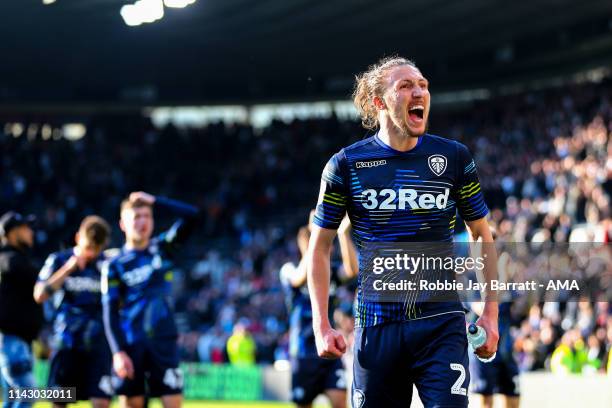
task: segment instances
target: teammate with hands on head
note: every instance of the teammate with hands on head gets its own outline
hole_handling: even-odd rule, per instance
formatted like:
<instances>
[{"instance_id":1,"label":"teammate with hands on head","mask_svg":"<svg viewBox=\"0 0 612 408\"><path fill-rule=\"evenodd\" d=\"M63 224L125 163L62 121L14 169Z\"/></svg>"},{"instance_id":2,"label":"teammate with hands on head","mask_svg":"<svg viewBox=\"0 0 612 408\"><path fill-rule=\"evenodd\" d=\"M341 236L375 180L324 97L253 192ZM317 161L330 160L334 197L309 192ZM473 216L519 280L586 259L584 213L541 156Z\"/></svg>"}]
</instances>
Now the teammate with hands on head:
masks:
<instances>
[{"instance_id":1,"label":"teammate with hands on head","mask_svg":"<svg viewBox=\"0 0 612 408\"><path fill-rule=\"evenodd\" d=\"M181 202L143 192L133 192L121 203L120 226L125 235L125 243L117 256L105 264L103 269L102 286L105 331L113 354L113 366L118 386L116 391L120 398L121 407L143 408L146 389L151 397L160 397L164 408L176 408L182 404L183 377L179 365L179 355L177 343L177 330L173 314L173 302L171 298L173 271L180 247L193 231L199 219L199 212L197 208ZM152 238L154 226L153 208L172 213L179 218L168 230Z\"/></svg>"}]
</instances>

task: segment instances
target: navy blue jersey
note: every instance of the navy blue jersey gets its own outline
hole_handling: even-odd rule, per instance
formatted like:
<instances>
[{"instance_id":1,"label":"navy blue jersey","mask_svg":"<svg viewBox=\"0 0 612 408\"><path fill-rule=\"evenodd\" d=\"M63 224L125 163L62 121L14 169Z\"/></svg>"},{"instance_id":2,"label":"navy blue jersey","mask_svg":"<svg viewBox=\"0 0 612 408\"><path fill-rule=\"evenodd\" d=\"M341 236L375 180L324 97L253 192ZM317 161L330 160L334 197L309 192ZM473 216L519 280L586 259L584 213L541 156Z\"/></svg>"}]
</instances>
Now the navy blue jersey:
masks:
<instances>
[{"instance_id":1,"label":"navy blue jersey","mask_svg":"<svg viewBox=\"0 0 612 408\"><path fill-rule=\"evenodd\" d=\"M289 280L289 276L296 268L295 264L288 262L281 269L280 277L282 286L285 294L286 302L289 313L290 335L289 350L291 358L309 358L318 357L312 323L312 308L307 285L305 284L299 287L293 287ZM329 309L330 319L332 319L335 305L335 289L338 282L338 267L332 265L332 283L330 287Z\"/></svg>"},{"instance_id":2,"label":"navy blue jersey","mask_svg":"<svg viewBox=\"0 0 612 408\"><path fill-rule=\"evenodd\" d=\"M498 354L502 354L506 358L512 359L513 350L512 325L512 313L511 309L513 302L501 299L499 304L498 321L498 331L499 335ZM513 294L512 299L519 297Z\"/></svg>"},{"instance_id":3,"label":"navy blue jersey","mask_svg":"<svg viewBox=\"0 0 612 408\"><path fill-rule=\"evenodd\" d=\"M416 146L412 150L405 152L396 151L384 143L375 135L343 149L331 158L323 171L319 198L314 223L323 228L336 229L347 212L353 228L353 237L359 251L368 244L386 242L452 242L457 210L465 221L477 220L485 216L488 212L481 190L475 164L467 148L462 143L427 134L419 138ZM390 321L407 320L445 312L462 310L460 302L419 302L409 306L400 302L377 302L364 299L362 285L364 258L360 256L356 318L356 327L366 327Z\"/></svg>"},{"instance_id":4,"label":"navy blue jersey","mask_svg":"<svg viewBox=\"0 0 612 408\"><path fill-rule=\"evenodd\" d=\"M102 313L100 286L101 275L100 270L102 264L109 252L107 251L95 260L87 264L84 270L78 268L65 279L61 288L55 292L46 304L47 317L53 321L53 349L90 349L93 345L97 345L103 336ZM74 249L50 254L39 274L39 281L43 282L50 278L52 274L62 267L74 254Z\"/></svg>"},{"instance_id":5,"label":"navy blue jersey","mask_svg":"<svg viewBox=\"0 0 612 408\"><path fill-rule=\"evenodd\" d=\"M154 207L161 207L173 211L182 217L167 231L151 239L149 245L143 249L130 249L123 247L117 256L105 263L102 269L102 294L105 331L113 353L122 350L127 346L142 340L154 338L160 339L176 337L177 333L173 313L173 302L171 298L172 283L177 249L194 227L198 212L197 208L172 200L157 196Z\"/></svg>"}]
</instances>

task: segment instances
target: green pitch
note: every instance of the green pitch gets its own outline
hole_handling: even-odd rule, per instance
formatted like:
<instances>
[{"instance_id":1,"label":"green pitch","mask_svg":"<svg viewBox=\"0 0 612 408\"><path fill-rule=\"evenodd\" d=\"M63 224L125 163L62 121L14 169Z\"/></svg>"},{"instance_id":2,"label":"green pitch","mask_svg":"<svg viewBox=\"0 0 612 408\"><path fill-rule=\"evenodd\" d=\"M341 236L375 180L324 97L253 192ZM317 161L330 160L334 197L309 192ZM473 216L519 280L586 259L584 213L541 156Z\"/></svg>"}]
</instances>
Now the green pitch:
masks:
<instances>
[{"instance_id":1,"label":"green pitch","mask_svg":"<svg viewBox=\"0 0 612 408\"><path fill-rule=\"evenodd\" d=\"M184 408L291 408L296 407L292 404L288 403L262 402L219 402L197 401L186 401L182 404ZM70 408L90 408L92 405L88 402L78 402L80 403L67 405ZM154 400L149 403L149 408L162 408L161 404L158 400ZM36 403L33 408L51 408L51 403ZM328 408L328 405L317 405L313 408ZM118 404L116 402L112 404L112 408L118 408Z\"/></svg>"}]
</instances>

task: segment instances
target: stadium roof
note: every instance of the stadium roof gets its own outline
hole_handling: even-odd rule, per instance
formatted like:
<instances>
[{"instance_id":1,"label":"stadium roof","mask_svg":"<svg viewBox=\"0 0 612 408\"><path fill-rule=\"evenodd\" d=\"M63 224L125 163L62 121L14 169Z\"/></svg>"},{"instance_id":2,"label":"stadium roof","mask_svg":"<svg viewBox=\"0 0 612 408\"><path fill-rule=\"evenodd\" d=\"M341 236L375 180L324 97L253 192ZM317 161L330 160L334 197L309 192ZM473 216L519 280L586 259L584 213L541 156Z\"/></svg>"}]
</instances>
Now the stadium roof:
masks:
<instances>
[{"instance_id":1,"label":"stadium roof","mask_svg":"<svg viewBox=\"0 0 612 408\"><path fill-rule=\"evenodd\" d=\"M464 89L535 77L574 72L578 70L612 63L612 1L538 0L515 1L489 0L319 0L200 0L185 9L167 9L163 20L133 28L126 26L119 14L120 7L129 2L117 0L57 0L54 4L44 5L42 0L1 0L0 5L0 104L12 103L96 101L100 102L177 103L233 102L344 97L350 92L353 75L383 55L398 53L414 59L437 89Z\"/></svg>"}]
</instances>

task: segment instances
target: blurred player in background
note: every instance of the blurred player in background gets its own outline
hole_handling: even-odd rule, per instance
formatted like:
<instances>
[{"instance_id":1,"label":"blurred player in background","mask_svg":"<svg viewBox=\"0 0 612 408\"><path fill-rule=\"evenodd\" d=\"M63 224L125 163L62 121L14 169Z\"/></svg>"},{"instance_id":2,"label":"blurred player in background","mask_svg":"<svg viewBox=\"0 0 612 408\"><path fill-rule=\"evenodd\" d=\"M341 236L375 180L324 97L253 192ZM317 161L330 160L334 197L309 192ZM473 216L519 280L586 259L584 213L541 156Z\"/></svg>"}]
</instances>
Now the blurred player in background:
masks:
<instances>
[{"instance_id":1,"label":"blurred player in background","mask_svg":"<svg viewBox=\"0 0 612 408\"><path fill-rule=\"evenodd\" d=\"M76 387L77 399L82 400L90 399L94 408L105 408L109 406L113 391L111 381L111 356L108 344L104 335L100 287L102 262L111 254L102 252L109 242L111 230L107 222L99 216L88 216L83 220L75 237L76 245L72 248L49 255L39 275L38 281L34 289L34 298L39 303L47 302L48 318L53 321L53 329L52 354L48 384L51 387ZM66 405L55 403L54 406Z\"/></svg>"},{"instance_id":2,"label":"blurred player in background","mask_svg":"<svg viewBox=\"0 0 612 408\"><path fill-rule=\"evenodd\" d=\"M485 242L493 242L486 216L488 212L480 187L475 164L468 150L463 144L426 133L430 104L428 82L412 61L395 57L382 60L357 78L354 100L365 127L379 130L375 135L343 149L329 160L322 174L321 188L307 257L308 281L312 304L314 329L319 356L338 359L346 350L346 343L342 335L332 327L328 317L328 305L331 247L337 229L346 213L350 216L357 247L361 250L368 243L393 242L452 242L457 209L465 221L472 236ZM436 302L429 301L385 302L364 299L362 283L366 265L361 265L358 281L352 399L354 408L373 407L410 407L414 383L425 406L467 407L469 378L465 314L460 301ZM486 298L483 314L477 323L487 331L487 342L476 351L481 357L491 357L496 350L498 337L497 320L498 307L493 293ZM496 278L496 256L494 252L485 259L485 274L488 281Z\"/></svg>"},{"instance_id":3,"label":"blurred player in background","mask_svg":"<svg viewBox=\"0 0 612 408\"><path fill-rule=\"evenodd\" d=\"M513 295L511 291L505 291L498 294L499 300L499 343L496 357L490 362L484 363L470 353L470 371L472 378L470 389L473 393L481 395L481 408L493 408L493 394L502 394L505 408L518 408L520 400L519 377L519 368L513 353L514 340L511 332L512 314L511 314ZM498 269L500 281L507 282L513 262L507 252L501 252L498 261ZM479 317L483 312L484 302L470 302L470 309ZM495 238L495 230L491 233Z\"/></svg>"},{"instance_id":4,"label":"blurred player in background","mask_svg":"<svg viewBox=\"0 0 612 408\"><path fill-rule=\"evenodd\" d=\"M346 378L344 364L339 360L325 360L318 357L313 330L311 305L306 282L307 276L305 258L310 237L312 221L315 212L311 212L308 226L301 227L298 232L297 241L301 256L301 260L297 266L289 261L280 270L280 279L286 293L287 303L290 314L290 352L292 372L292 400L299 408L309 408L316 397L321 394L325 394L329 399L333 408L346 408ZM350 236L350 221L346 217L338 230L338 238L342 259L342 266L332 268L332 280L335 284L331 291L329 301L331 305L330 310L334 310L334 287L351 278L355 277L358 269L356 252Z\"/></svg>"},{"instance_id":5,"label":"blurred player in background","mask_svg":"<svg viewBox=\"0 0 612 408\"><path fill-rule=\"evenodd\" d=\"M341 359L345 367L347 368L346 373L347 388L350 390L352 386L353 374L352 370L353 364L354 338L355 331L354 318L354 299L355 289L352 284L345 288L350 290L353 302L348 302L348 300L341 301L334 311L333 320L337 329L342 335L346 341L347 347L347 352L343 355ZM350 404L350 398L348 398L349 406Z\"/></svg>"},{"instance_id":6,"label":"blurred player in background","mask_svg":"<svg viewBox=\"0 0 612 408\"><path fill-rule=\"evenodd\" d=\"M119 383L116 392L120 397L121 406L139 408L144 405L146 390L151 397L160 397L164 408L176 408L182 404L183 377L179 367L179 354L177 346L177 330L174 319L171 293L174 267L179 247L193 231L199 216L198 209L190 205L163 197L158 197L142 192L134 192L121 204L120 226L125 235L126 242L117 256L105 264L103 269L102 286L105 330L113 356L113 367ZM160 210L169 210L180 217L169 230L151 239L154 226L153 207Z\"/></svg>"},{"instance_id":7,"label":"blurred player in background","mask_svg":"<svg viewBox=\"0 0 612 408\"><path fill-rule=\"evenodd\" d=\"M35 387L33 372L33 359L31 345L32 341L37 337L43 322L41 307L35 303L31 295L36 282L37 269L30 260L29 252L34 245L33 216L24 216L12 210L0 217L0 376L2 383L4 408L23 408L31 406L31 403L23 401L12 401L8 399L10 387Z\"/></svg>"}]
</instances>

